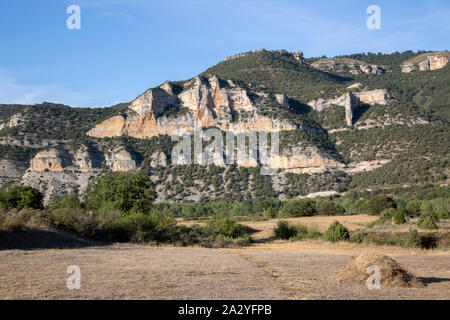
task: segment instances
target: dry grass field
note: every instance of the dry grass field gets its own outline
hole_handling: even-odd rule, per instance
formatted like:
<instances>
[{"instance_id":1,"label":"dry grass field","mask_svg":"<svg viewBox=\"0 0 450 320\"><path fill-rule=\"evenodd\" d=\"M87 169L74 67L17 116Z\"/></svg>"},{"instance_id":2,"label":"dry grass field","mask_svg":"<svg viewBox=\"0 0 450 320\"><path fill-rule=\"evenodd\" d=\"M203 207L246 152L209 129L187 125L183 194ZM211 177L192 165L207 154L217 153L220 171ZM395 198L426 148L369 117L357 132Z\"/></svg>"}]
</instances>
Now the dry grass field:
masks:
<instances>
[{"instance_id":1,"label":"dry grass field","mask_svg":"<svg viewBox=\"0 0 450 320\"><path fill-rule=\"evenodd\" d=\"M330 243L319 240L301 240L297 241L261 241L250 246L236 249L210 249L195 247L160 247L124 244L99 245L95 243L84 242L76 248L71 249L0 250L0 299L256 299L450 299L450 252L441 250L409 249L391 246L362 245L351 243ZM368 290L366 286L338 282L333 275L345 267L352 255L370 251L384 254L393 258L427 285L422 288L399 288L383 287L379 290ZM375 218L369 216L348 216L344 217L314 217L289 219L293 222L314 225L322 231L335 218L353 231ZM256 231L251 235L257 239L269 238L276 220L243 223ZM71 290L66 287L68 265L78 265L81 270L81 288Z\"/></svg>"}]
</instances>

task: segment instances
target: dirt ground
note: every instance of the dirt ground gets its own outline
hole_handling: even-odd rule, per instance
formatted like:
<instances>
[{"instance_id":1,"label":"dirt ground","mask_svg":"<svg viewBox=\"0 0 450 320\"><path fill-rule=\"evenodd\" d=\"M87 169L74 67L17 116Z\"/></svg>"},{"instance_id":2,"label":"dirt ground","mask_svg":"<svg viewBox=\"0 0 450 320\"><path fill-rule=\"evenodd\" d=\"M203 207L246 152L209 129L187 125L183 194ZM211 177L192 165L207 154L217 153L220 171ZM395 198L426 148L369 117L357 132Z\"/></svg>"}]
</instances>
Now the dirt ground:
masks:
<instances>
[{"instance_id":1,"label":"dirt ground","mask_svg":"<svg viewBox=\"0 0 450 320\"><path fill-rule=\"evenodd\" d=\"M376 248L352 248L342 244L334 244L334 253L328 253L333 247L322 252L315 250L328 244L305 240L294 246L290 243L261 244L242 249L210 249L202 248L154 247L123 245L70 249L0 250L0 299L249 299L253 300L266 299L450 299L450 254L439 252L405 251L391 247L393 258L427 283L426 287L417 289L399 288L383 288L369 291L364 285L343 284L335 280L333 275L345 266L351 254L361 250L376 250ZM69 290L66 286L66 281L69 276L66 272L69 265L78 265L81 271L81 288Z\"/></svg>"},{"instance_id":2,"label":"dirt ground","mask_svg":"<svg viewBox=\"0 0 450 320\"><path fill-rule=\"evenodd\" d=\"M270 237L277 219L266 221L242 222L254 230L251 237L259 241L251 246L237 249L210 249L194 247L159 247L125 244L106 245L73 237L69 234L61 232L55 234L46 230L25 235L14 235L21 238L20 245L30 250L12 250L11 243L18 243L18 239L3 235L0 239L6 246L0 248L0 299L247 299L251 300L272 299L450 299L450 252L441 250L409 249L391 246L362 245L351 243L331 243L320 240L278 241L263 241ZM388 255L426 283L425 288L391 288L382 286L380 290L368 290L366 286L338 282L333 275L345 267L351 256L368 251ZM315 226L322 231L334 220L338 220L351 230L358 229L375 218L361 215L342 217L310 217L290 219L292 223L302 223L309 226ZM71 265L79 266L81 271L81 289L67 289L67 269ZM37 237L44 240L44 247L55 237L64 243L72 245L73 249L47 249L33 245Z\"/></svg>"}]
</instances>

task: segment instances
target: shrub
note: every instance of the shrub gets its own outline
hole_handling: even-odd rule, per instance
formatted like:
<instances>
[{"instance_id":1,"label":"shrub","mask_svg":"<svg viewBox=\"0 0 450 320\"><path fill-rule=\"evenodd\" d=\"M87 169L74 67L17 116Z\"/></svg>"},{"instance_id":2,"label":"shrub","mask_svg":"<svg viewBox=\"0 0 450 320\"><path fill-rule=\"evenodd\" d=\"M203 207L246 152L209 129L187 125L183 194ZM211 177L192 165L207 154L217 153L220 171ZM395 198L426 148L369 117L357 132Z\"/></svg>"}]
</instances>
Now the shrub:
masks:
<instances>
[{"instance_id":1,"label":"shrub","mask_svg":"<svg viewBox=\"0 0 450 320\"><path fill-rule=\"evenodd\" d=\"M404 242L400 237L393 235L387 240L388 245L397 246L403 247L404 246Z\"/></svg>"},{"instance_id":2,"label":"shrub","mask_svg":"<svg viewBox=\"0 0 450 320\"><path fill-rule=\"evenodd\" d=\"M106 229L108 234L111 238L123 241L145 242L154 241L163 242L174 241L176 232L176 221L171 217L155 211L153 211L147 214L139 213L133 213L121 217L107 225Z\"/></svg>"},{"instance_id":3,"label":"shrub","mask_svg":"<svg viewBox=\"0 0 450 320\"><path fill-rule=\"evenodd\" d=\"M20 210L15 209L4 213L0 215L0 230L2 231L11 232L21 230L27 227L31 219L32 214L33 214L32 210Z\"/></svg>"},{"instance_id":4,"label":"shrub","mask_svg":"<svg viewBox=\"0 0 450 320\"><path fill-rule=\"evenodd\" d=\"M263 212L263 216L273 219L274 218L277 216L277 212L275 208L271 207L270 207Z\"/></svg>"},{"instance_id":5,"label":"shrub","mask_svg":"<svg viewBox=\"0 0 450 320\"><path fill-rule=\"evenodd\" d=\"M347 240L351 237L350 236L348 229L343 226L342 224L337 221L334 221L328 228L325 232L324 236L325 240L332 242L335 242Z\"/></svg>"},{"instance_id":6,"label":"shrub","mask_svg":"<svg viewBox=\"0 0 450 320\"><path fill-rule=\"evenodd\" d=\"M43 194L36 189L28 186L14 186L5 193L1 195L1 200L2 206L6 209L18 208L21 209L28 208L37 209L41 209L42 207Z\"/></svg>"},{"instance_id":7,"label":"shrub","mask_svg":"<svg viewBox=\"0 0 450 320\"><path fill-rule=\"evenodd\" d=\"M419 216L420 214L420 210L421 202L417 200L412 200L407 203L406 208L407 213L412 216Z\"/></svg>"},{"instance_id":8,"label":"shrub","mask_svg":"<svg viewBox=\"0 0 450 320\"><path fill-rule=\"evenodd\" d=\"M395 224L402 224L406 223L406 218L403 212L399 211L400 210L395 210L395 212L393 214L393 219Z\"/></svg>"},{"instance_id":9,"label":"shrub","mask_svg":"<svg viewBox=\"0 0 450 320\"><path fill-rule=\"evenodd\" d=\"M123 213L149 213L152 208L152 203L156 197L156 193L149 177L143 174L134 172L116 172L107 174L94 180L89 186L86 191L88 199L87 203L88 208L104 212L119 210Z\"/></svg>"},{"instance_id":10,"label":"shrub","mask_svg":"<svg viewBox=\"0 0 450 320\"><path fill-rule=\"evenodd\" d=\"M219 219L217 223L219 232L222 235L231 238L236 238L242 236L243 234L242 226L239 224L234 220L229 217L224 217L220 219Z\"/></svg>"},{"instance_id":11,"label":"shrub","mask_svg":"<svg viewBox=\"0 0 450 320\"><path fill-rule=\"evenodd\" d=\"M367 212L372 215L377 215L381 213L384 209L391 208L396 208L396 204L394 200L391 198L385 195L377 195L375 196L371 196L368 200L366 204Z\"/></svg>"},{"instance_id":12,"label":"shrub","mask_svg":"<svg viewBox=\"0 0 450 320\"><path fill-rule=\"evenodd\" d=\"M437 214L433 211L426 211L422 213L418 219L417 224L418 227L422 229L438 229L437 222L439 222L439 218Z\"/></svg>"},{"instance_id":13,"label":"shrub","mask_svg":"<svg viewBox=\"0 0 450 320\"><path fill-rule=\"evenodd\" d=\"M289 222L284 220L279 220L281 221L278 221L277 225L274 229L275 238L278 239L283 239L287 240L297 235L298 231L296 227L291 225L290 224Z\"/></svg>"},{"instance_id":14,"label":"shrub","mask_svg":"<svg viewBox=\"0 0 450 320\"><path fill-rule=\"evenodd\" d=\"M300 199L298 200L293 200L286 203L284 207L280 210L280 215L284 217L292 217L311 216L317 213L316 210L314 201L307 199Z\"/></svg>"},{"instance_id":15,"label":"shrub","mask_svg":"<svg viewBox=\"0 0 450 320\"><path fill-rule=\"evenodd\" d=\"M393 215L395 211L395 209L391 208L387 208L389 209L384 209L380 214L379 218L377 219L377 223L380 224L387 224L392 222Z\"/></svg>"},{"instance_id":16,"label":"shrub","mask_svg":"<svg viewBox=\"0 0 450 320\"><path fill-rule=\"evenodd\" d=\"M418 229L409 228L409 232L408 233L406 242L407 246L412 247L421 247L421 238L417 230Z\"/></svg>"},{"instance_id":17,"label":"shrub","mask_svg":"<svg viewBox=\"0 0 450 320\"><path fill-rule=\"evenodd\" d=\"M81 209L82 205L78 197L74 195L67 195L62 199L60 200L56 199L52 199L50 207L56 209L64 209L62 208L69 209Z\"/></svg>"},{"instance_id":18,"label":"shrub","mask_svg":"<svg viewBox=\"0 0 450 320\"><path fill-rule=\"evenodd\" d=\"M316 204L316 211L318 215L325 215L329 216L340 215L345 213L345 209L341 206L331 201L318 201Z\"/></svg>"},{"instance_id":19,"label":"shrub","mask_svg":"<svg viewBox=\"0 0 450 320\"><path fill-rule=\"evenodd\" d=\"M377 221L378 224L388 224L392 223L392 221L396 224L402 224L406 223L406 218L404 214L404 213L399 210L392 208L387 208L382 211Z\"/></svg>"},{"instance_id":20,"label":"shrub","mask_svg":"<svg viewBox=\"0 0 450 320\"><path fill-rule=\"evenodd\" d=\"M349 240L352 242L360 244L363 242L367 235L367 233L359 229L359 230L356 231L352 233Z\"/></svg>"}]
</instances>

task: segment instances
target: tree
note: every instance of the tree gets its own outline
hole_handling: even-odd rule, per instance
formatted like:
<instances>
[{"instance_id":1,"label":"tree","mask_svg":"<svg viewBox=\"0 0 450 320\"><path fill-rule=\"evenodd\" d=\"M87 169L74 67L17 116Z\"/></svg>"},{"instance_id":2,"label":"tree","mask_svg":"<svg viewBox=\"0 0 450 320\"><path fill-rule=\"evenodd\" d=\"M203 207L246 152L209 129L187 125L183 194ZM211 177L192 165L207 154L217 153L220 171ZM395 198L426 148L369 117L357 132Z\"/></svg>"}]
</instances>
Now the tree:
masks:
<instances>
[{"instance_id":1,"label":"tree","mask_svg":"<svg viewBox=\"0 0 450 320\"><path fill-rule=\"evenodd\" d=\"M27 186L12 186L6 193L2 195L1 203L5 209L9 209L16 208L22 209L26 208L41 209L42 207L43 194L35 188Z\"/></svg>"},{"instance_id":2,"label":"tree","mask_svg":"<svg viewBox=\"0 0 450 320\"><path fill-rule=\"evenodd\" d=\"M329 226L324 235L325 240L332 242L344 241L349 240L350 236L348 229L346 228L340 223L336 220Z\"/></svg>"},{"instance_id":3,"label":"tree","mask_svg":"<svg viewBox=\"0 0 450 320\"><path fill-rule=\"evenodd\" d=\"M316 204L316 208L318 216L319 215L326 215L331 216L344 214L345 213L345 209L341 206L331 201L318 201Z\"/></svg>"},{"instance_id":4,"label":"tree","mask_svg":"<svg viewBox=\"0 0 450 320\"><path fill-rule=\"evenodd\" d=\"M88 197L87 204L88 208L105 212L110 211L120 211L125 214L138 212L145 213L149 213L152 207L152 204L156 197L156 193L153 185L148 176L140 173L132 172L116 172L107 174L94 180L89 186L86 192Z\"/></svg>"},{"instance_id":5,"label":"tree","mask_svg":"<svg viewBox=\"0 0 450 320\"><path fill-rule=\"evenodd\" d=\"M388 196L384 195L377 195L369 198L366 205L367 210L369 214L373 215L377 215L381 213L384 209L391 208L397 208L396 204L393 199Z\"/></svg>"},{"instance_id":6,"label":"tree","mask_svg":"<svg viewBox=\"0 0 450 320\"><path fill-rule=\"evenodd\" d=\"M297 200L289 201L287 204L286 202L285 206L280 210L281 216L292 217L311 216L315 214L316 214L316 210L314 201L306 199L299 199L301 200Z\"/></svg>"}]
</instances>

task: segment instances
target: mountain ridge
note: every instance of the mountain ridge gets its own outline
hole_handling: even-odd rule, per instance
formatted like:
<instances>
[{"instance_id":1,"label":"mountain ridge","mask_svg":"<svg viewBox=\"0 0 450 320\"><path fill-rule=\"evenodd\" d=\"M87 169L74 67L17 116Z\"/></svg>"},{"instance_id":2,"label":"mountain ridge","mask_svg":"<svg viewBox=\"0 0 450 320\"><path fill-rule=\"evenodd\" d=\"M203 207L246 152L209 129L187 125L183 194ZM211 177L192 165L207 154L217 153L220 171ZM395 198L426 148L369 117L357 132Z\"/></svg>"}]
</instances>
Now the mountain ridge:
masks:
<instances>
[{"instance_id":1,"label":"mountain ridge","mask_svg":"<svg viewBox=\"0 0 450 320\"><path fill-rule=\"evenodd\" d=\"M235 197L241 192L240 198L263 196L289 198L316 192L345 192L377 188L430 185L440 188L448 188L449 118L450 97L447 89L450 84L448 60L440 60L441 68L417 69L407 73L402 72L403 61L427 61L429 55L444 57L446 53L410 53L386 55L355 55L327 59L327 63L349 63L351 68L339 66L320 71L318 59L304 58L300 51L292 53L284 50L267 51L262 49L228 58L193 78L183 81L167 82L146 91L131 102L103 109L75 108L47 103L32 106L0 105L0 183L4 186L15 182L36 187L44 193L48 202L51 197L72 193L81 197L89 181L107 171L141 170L147 173L157 187L159 201L179 201ZM265 177L258 174L259 163L223 165L219 161L214 168L195 165L173 165L170 153L175 144L169 136L177 131L181 134L203 127L211 127L240 134L253 130L279 131L280 135L280 171L275 177ZM252 185L251 180L259 181L260 185ZM387 170L395 170L394 178Z\"/></svg>"}]
</instances>

